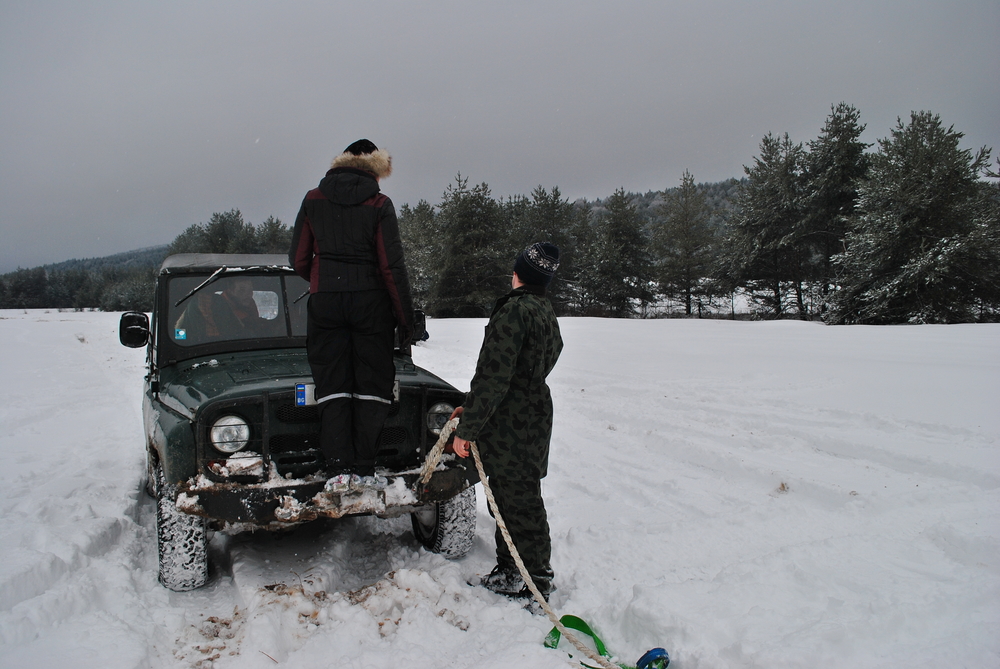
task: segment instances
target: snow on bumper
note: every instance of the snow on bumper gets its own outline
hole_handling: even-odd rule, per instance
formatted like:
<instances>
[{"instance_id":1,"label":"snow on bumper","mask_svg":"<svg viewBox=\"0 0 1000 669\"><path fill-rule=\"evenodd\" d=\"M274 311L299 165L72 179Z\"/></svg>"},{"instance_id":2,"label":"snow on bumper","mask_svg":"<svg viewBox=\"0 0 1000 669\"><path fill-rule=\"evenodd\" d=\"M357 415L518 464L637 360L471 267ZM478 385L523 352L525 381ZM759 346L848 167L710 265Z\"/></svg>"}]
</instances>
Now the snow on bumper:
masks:
<instances>
[{"instance_id":1,"label":"snow on bumper","mask_svg":"<svg viewBox=\"0 0 1000 669\"><path fill-rule=\"evenodd\" d=\"M202 476L178 486L177 508L186 513L202 516L226 525L278 526L307 522L321 517L336 518L353 515L374 515L388 517L411 511L428 503L450 499L471 485L464 466L439 466L426 485L417 487L418 471L387 474L389 483L384 490L365 490L336 493L324 491L325 479L284 481L280 479L257 484L246 484L213 482Z\"/></svg>"}]
</instances>

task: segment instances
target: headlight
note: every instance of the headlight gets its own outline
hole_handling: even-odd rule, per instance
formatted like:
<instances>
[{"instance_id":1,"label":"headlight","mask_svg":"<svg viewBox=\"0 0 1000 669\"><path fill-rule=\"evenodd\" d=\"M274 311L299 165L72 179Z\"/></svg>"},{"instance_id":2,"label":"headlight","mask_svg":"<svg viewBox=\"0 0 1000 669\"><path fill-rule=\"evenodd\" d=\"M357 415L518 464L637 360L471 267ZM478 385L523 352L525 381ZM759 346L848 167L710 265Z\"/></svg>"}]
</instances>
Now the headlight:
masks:
<instances>
[{"instance_id":1,"label":"headlight","mask_svg":"<svg viewBox=\"0 0 1000 669\"><path fill-rule=\"evenodd\" d=\"M220 418L213 425L210 432L211 442L216 449L224 453L234 453L242 449L247 445L250 435L250 428L244 419L234 415L228 415Z\"/></svg>"},{"instance_id":2,"label":"headlight","mask_svg":"<svg viewBox=\"0 0 1000 669\"><path fill-rule=\"evenodd\" d=\"M426 416L426 423L429 430L436 435L440 435L442 429L447 422L455 407L447 403L442 402L436 404L431 407Z\"/></svg>"}]
</instances>

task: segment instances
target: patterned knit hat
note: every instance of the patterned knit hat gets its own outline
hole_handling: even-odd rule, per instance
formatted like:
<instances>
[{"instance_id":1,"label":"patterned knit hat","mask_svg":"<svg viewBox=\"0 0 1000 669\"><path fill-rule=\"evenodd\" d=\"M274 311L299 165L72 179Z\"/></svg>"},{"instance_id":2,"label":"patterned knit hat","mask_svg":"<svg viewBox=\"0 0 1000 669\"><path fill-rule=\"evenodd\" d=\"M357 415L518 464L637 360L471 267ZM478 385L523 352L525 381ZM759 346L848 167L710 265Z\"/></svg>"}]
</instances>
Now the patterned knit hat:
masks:
<instances>
[{"instance_id":1,"label":"patterned knit hat","mask_svg":"<svg viewBox=\"0 0 1000 669\"><path fill-rule=\"evenodd\" d=\"M559 249L553 244L546 242L536 242L526 248L520 253L515 261L514 270L523 283L531 285L548 286L559 265Z\"/></svg>"}]
</instances>

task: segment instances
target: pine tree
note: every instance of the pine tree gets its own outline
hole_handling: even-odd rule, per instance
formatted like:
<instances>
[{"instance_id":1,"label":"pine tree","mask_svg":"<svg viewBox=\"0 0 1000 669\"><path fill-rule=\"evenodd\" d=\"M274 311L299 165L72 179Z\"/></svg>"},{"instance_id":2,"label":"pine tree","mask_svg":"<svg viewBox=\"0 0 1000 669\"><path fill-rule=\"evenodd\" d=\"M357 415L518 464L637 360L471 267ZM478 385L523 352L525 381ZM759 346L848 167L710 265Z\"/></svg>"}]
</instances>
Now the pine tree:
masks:
<instances>
[{"instance_id":1,"label":"pine tree","mask_svg":"<svg viewBox=\"0 0 1000 669\"><path fill-rule=\"evenodd\" d=\"M239 209L234 209L227 212L213 214L207 224L200 223L191 225L173 240L168 251L168 255L180 253L237 253L244 254L267 253L287 253L291 240L291 229L286 226L277 218L270 216L258 226L245 222Z\"/></svg>"},{"instance_id":2,"label":"pine tree","mask_svg":"<svg viewBox=\"0 0 1000 669\"><path fill-rule=\"evenodd\" d=\"M239 209L233 209L226 212L213 214L209 221L204 227L205 239L208 247L202 252L213 253L235 253L248 252L242 250L251 244L254 237L252 227L245 222Z\"/></svg>"},{"instance_id":3,"label":"pine tree","mask_svg":"<svg viewBox=\"0 0 1000 669\"><path fill-rule=\"evenodd\" d=\"M809 142L805 169L806 191L803 204L804 214L802 235L811 252L810 279L819 285L823 311L835 282L832 257L844 250L844 239L850 221L854 218L859 186L866 177L869 166L869 157L865 152L869 145L859 141L865 125L859 123L860 113L852 106L842 102L832 108L819 137Z\"/></svg>"},{"instance_id":4,"label":"pine tree","mask_svg":"<svg viewBox=\"0 0 1000 669\"><path fill-rule=\"evenodd\" d=\"M564 268L560 262L561 280L567 300L566 310L579 315L602 315L603 311L598 302L601 290L595 269L598 263L597 233L593 224L592 208L589 204L583 203L573 206L571 215L570 234L574 242L573 256L571 264Z\"/></svg>"},{"instance_id":5,"label":"pine tree","mask_svg":"<svg viewBox=\"0 0 1000 669\"><path fill-rule=\"evenodd\" d=\"M135 310L147 312L152 311L155 291L156 270L146 269L136 269L127 271L110 273L110 278L104 281L99 303L101 311L118 311Z\"/></svg>"},{"instance_id":6,"label":"pine tree","mask_svg":"<svg viewBox=\"0 0 1000 669\"><path fill-rule=\"evenodd\" d=\"M708 296L704 279L710 275L716 240L715 228L710 223L711 211L705 195L695 184L693 175L685 169L680 187L664 194L665 203L660 207L653 231L652 244L656 259L655 274L659 289L665 296L683 301L686 315L692 315L696 306L700 317L704 298Z\"/></svg>"},{"instance_id":7,"label":"pine tree","mask_svg":"<svg viewBox=\"0 0 1000 669\"><path fill-rule=\"evenodd\" d=\"M291 229L283 224L280 219L270 216L256 227L256 243L260 253L287 253L291 243Z\"/></svg>"},{"instance_id":8,"label":"pine tree","mask_svg":"<svg viewBox=\"0 0 1000 669\"><path fill-rule=\"evenodd\" d=\"M648 244L641 219L635 206L630 202L623 188L619 189L604 202L605 210L598 218L595 240L592 248L597 265L591 269L595 275L598 294L596 300L611 317L630 317L635 315L636 305L643 309L653 298L650 287L653 281L652 268Z\"/></svg>"},{"instance_id":9,"label":"pine tree","mask_svg":"<svg viewBox=\"0 0 1000 669\"><path fill-rule=\"evenodd\" d=\"M739 194L737 211L730 221L720 264L721 279L744 288L750 297L776 318L786 314L789 288L793 293L800 317L805 317L807 313L804 297L809 252L802 242L802 208L804 151L801 144L793 144L786 133L780 139L768 133L761 142L760 153L753 167L744 167L747 178Z\"/></svg>"},{"instance_id":10,"label":"pine tree","mask_svg":"<svg viewBox=\"0 0 1000 669\"><path fill-rule=\"evenodd\" d=\"M426 305L431 288L443 262L444 256L443 236L433 207L425 200L421 199L413 209L407 203L402 206L398 216L400 232L413 300L415 307L422 308Z\"/></svg>"},{"instance_id":11,"label":"pine tree","mask_svg":"<svg viewBox=\"0 0 1000 669\"><path fill-rule=\"evenodd\" d=\"M980 182L980 214L977 218L968 242L970 250L967 261L967 271L978 278L975 292L977 319L982 322L1000 322L1000 159L997 159L997 170L988 173L994 182Z\"/></svg>"},{"instance_id":12,"label":"pine tree","mask_svg":"<svg viewBox=\"0 0 1000 669\"><path fill-rule=\"evenodd\" d=\"M167 255L171 255L185 253L196 253L207 252L208 242L205 236L204 226L201 224L192 224L176 237L171 243L168 249Z\"/></svg>"},{"instance_id":13,"label":"pine tree","mask_svg":"<svg viewBox=\"0 0 1000 669\"><path fill-rule=\"evenodd\" d=\"M511 261L520 250L532 243L542 241L551 243L560 249L560 261L559 268L548 287L546 292L558 315L567 313L571 299L566 279L574 273L575 251L575 243L570 231L573 219L573 206L561 196L560 190L556 187L547 192L541 185L532 191L526 214L527 234L513 246L510 253Z\"/></svg>"},{"instance_id":14,"label":"pine tree","mask_svg":"<svg viewBox=\"0 0 1000 669\"><path fill-rule=\"evenodd\" d=\"M501 259L497 232L500 228L500 206L492 197L488 185L483 183L469 190L466 179L458 175L455 185L448 186L437 214L442 237L443 250L439 273L431 287L428 302L428 313L435 317L480 317L489 315L493 301L509 288L510 273L509 258Z\"/></svg>"},{"instance_id":15,"label":"pine tree","mask_svg":"<svg viewBox=\"0 0 1000 669\"><path fill-rule=\"evenodd\" d=\"M48 275L43 267L27 269L20 268L3 276L4 287L2 308L15 308L20 309L48 307L46 300L46 293L48 289Z\"/></svg>"},{"instance_id":16,"label":"pine tree","mask_svg":"<svg viewBox=\"0 0 1000 669\"><path fill-rule=\"evenodd\" d=\"M900 118L890 137L879 140L879 148L873 159L868 181L859 188L860 215L846 236L846 252L834 258L842 272L842 288L836 296L834 323L948 323L975 320L977 306L996 279L997 242L996 199L990 201L979 178L988 166L990 150L984 147L976 153L958 148L963 133L944 127L938 115L923 111L913 112L907 125Z\"/></svg>"}]
</instances>

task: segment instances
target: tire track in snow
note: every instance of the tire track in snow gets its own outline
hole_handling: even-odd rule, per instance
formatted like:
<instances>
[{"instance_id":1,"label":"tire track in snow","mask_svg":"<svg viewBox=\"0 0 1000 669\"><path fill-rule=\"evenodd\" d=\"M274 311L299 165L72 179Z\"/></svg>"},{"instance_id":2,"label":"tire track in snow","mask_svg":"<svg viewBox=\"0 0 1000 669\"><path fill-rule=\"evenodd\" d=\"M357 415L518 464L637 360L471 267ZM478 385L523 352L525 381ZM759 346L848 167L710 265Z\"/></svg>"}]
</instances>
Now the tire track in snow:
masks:
<instances>
[{"instance_id":1,"label":"tire track in snow","mask_svg":"<svg viewBox=\"0 0 1000 669\"><path fill-rule=\"evenodd\" d=\"M419 548L411 533L409 519L405 516L394 519L363 517L319 521L276 533L253 533L213 538L214 560L221 560L229 566L213 577L208 587L228 587L235 597L237 606L224 613L203 611L178 634L170 658L193 668L254 666L255 658L270 657L280 662L291 662L298 652L307 652L311 638L332 635L346 643L338 663L350 667L349 654L361 651L358 640L366 640L365 654L380 646L387 657L398 657L401 651L391 649L395 643L408 643L402 630L412 624L428 625L457 642L464 642L460 634L468 631L476 614L496 604L497 596L466 585L463 564L477 561L474 555L455 563ZM444 657L455 651L443 648Z\"/></svg>"}]
</instances>

